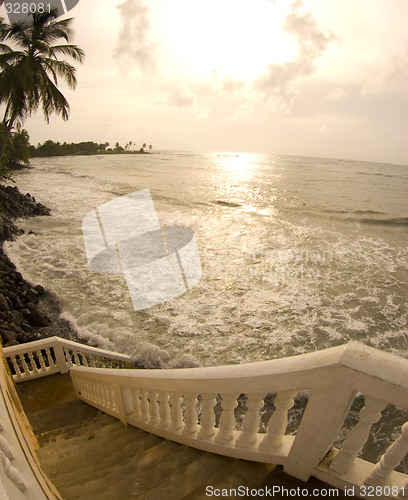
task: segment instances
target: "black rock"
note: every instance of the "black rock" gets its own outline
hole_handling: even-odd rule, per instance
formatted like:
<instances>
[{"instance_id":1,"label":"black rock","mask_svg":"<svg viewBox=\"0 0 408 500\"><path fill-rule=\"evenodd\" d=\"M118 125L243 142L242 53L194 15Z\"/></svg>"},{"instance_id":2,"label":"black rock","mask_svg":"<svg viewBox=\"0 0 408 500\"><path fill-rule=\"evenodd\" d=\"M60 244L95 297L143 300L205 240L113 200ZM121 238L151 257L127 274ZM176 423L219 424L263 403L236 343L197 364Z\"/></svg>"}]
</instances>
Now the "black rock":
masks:
<instances>
[{"instance_id":1,"label":"black rock","mask_svg":"<svg viewBox=\"0 0 408 500\"><path fill-rule=\"evenodd\" d=\"M33 323L38 326L48 326L50 320L36 309L34 308L30 313L28 319Z\"/></svg>"},{"instance_id":2,"label":"black rock","mask_svg":"<svg viewBox=\"0 0 408 500\"><path fill-rule=\"evenodd\" d=\"M34 332L34 330L31 326L24 322L23 322L21 326L25 333L29 334Z\"/></svg>"},{"instance_id":3,"label":"black rock","mask_svg":"<svg viewBox=\"0 0 408 500\"><path fill-rule=\"evenodd\" d=\"M46 291L42 285L36 285L33 289L36 291L39 296L45 295Z\"/></svg>"},{"instance_id":4,"label":"black rock","mask_svg":"<svg viewBox=\"0 0 408 500\"><path fill-rule=\"evenodd\" d=\"M0 293L0 311L9 311L10 309L10 307L6 299L2 293Z\"/></svg>"},{"instance_id":5,"label":"black rock","mask_svg":"<svg viewBox=\"0 0 408 500\"><path fill-rule=\"evenodd\" d=\"M34 304L37 304L39 299L38 298L38 294L35 290L30 288L27 292L26 295L27 299Z\"/></svg>"},{"instance_id":6,"label":"black rock","mask_svg":"<svg viewBox=\"0 0 408 500\"><path fill-rule=\"evenodd\" d=\"M5 342L5 347L10 347L14 346L19 345L19 342L17 340L13 339L11 340L9 340L6 344Z\"/></svg>"}]
</instances>

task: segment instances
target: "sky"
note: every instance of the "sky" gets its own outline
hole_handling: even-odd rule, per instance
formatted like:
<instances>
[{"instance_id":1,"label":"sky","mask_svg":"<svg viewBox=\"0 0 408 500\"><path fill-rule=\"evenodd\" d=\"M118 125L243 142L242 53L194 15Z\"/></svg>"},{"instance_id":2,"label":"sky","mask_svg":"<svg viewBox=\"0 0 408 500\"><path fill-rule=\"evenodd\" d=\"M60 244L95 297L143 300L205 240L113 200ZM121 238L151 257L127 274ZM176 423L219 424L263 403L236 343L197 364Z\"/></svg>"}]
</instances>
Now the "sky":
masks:
<instances>
[{"instance_id":1,"label":"sky","mask_svg":"<svg viewBox=\"0 0 408 500\"><path fill-rule=\"evenodd\" d=\"M324 0L212 0L80 0L67 17L74 17L75 42L86 52L84 65L77 65L78 86L74 92L60 81L60 87L70 103L71 110L68 122L53 114L48 126L40 110L25 123L33 145L48 139L63 142L92 141L114 145L117 141L123 146L130 141L140 147L145 142L156 150L226 151L338 158L403 164L408 166L408 32L406 28L408 5L407 0L343 0L339 2Z\"/></svg>"}]
</instances>

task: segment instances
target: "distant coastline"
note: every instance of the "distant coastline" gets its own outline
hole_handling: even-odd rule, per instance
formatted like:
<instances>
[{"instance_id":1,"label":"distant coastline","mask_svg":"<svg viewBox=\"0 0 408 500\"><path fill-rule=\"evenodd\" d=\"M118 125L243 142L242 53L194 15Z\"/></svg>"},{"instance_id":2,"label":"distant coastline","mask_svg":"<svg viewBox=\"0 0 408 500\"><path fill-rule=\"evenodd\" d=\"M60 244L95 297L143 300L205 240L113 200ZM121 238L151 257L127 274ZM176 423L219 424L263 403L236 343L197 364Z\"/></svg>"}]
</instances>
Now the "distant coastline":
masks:
<instances>
[{"instance_id":1,"label":"distant coastline","mask_svg":"<svg viewBox=\"0 0 408 500\"><path fill-rule=\"evenodd\" d=\"M65 143L55 142L51 140L48 140L43 143L36 146L30 145L29 148L29 154L31 158L36 157L74 156L78 156L82 155L86 156L90 155L113 154L151 154L151 152L146 151L147 148L151 150L152 146L147 147L145 143L138 150L131 141L122 147L117 141L114 148L109 147L109 143L107 142L98 144L92 141L89 141L77 143Z\"/></svg>"}]
</instances>

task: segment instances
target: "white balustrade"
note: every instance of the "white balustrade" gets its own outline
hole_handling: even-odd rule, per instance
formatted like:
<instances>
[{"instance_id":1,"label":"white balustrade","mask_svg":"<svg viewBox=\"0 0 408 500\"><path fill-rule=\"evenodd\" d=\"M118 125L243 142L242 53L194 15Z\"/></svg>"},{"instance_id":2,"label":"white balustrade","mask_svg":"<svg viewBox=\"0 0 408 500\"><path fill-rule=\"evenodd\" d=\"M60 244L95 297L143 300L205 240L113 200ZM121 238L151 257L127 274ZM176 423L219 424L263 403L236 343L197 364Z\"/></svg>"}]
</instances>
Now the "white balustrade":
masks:
<instances>
[{"instance_id":1,"label":"white balustrade","mask_svg":"<svg viewBox=\"0 0 408 500\"><path fill-rule=\"evenodd\" d=\"M341 478L361 477L362 482L368 473L354 473L364 461L356 458L367 440L371 427L381 416L381 412L388 403L408 409L408 360L355 343L323 351L294 357L252 364L178 370L108 370L73 366L71 372L75 387L79 387L79 381L86 378L94 383L103 382L111 384L111 396L103 403L93 396L98 407L128 423L158 435L187 445L237 458L280 464L293 475L305 480L312 474L337 487L341 486ZM407 445L407 427L403 426L401 438L385 454L379 465L374 467L372 476L387 476L387 481L396 481L400 490L407 476L393 471L402 456ZM358 423L350 432L340 452L332 448L358 390L365 395L365 407L360 411ZM309 391L309 397L303 416L294 436L287 436L288 414L294 403L294 399L301 389ZM259 431L261 412L268 393L275 393L274 410L266 425L266 434ZM241 423L235 412L240 394L246 395L246 410ZM222 410L217 428L216 417L219 407L216 403L219 395ZM109 406L114 394L119 395L119 405ZM324 458L335 456L332 463ZM92 404L91 397L84 399ZM313 463L304 458L312 457Z\"/></svg>"},{"instance_id":2,"label":"white balustrade","mask_svg":"<svg viewBox=\"0 0 408 500\"><path fill-rule=\"evenodd\" d=\"M244 417L242 424L242 431L239 436L236 443L237 447L243 449L247 449L253 446L257 443L258 434L260 423L260 410L264 405L264 399L267 394L249 394L246 403L248 409Z\"/></svg>"},{"instance_id":3,"label":"white balustrade","mask_svg":"<svg viewBox=\"0 0 408 500\"><path fill-rule=\"evenodd\" d=\"M129 356L111 352L104 350L80 344L56 337L5 348L3 350L5 356L10 362L13 372L13 379L17 382L40 377L60 372L65 373L73 366L87 366L113 368L131 368L131 360Z\"/></svg>"},{"instance_id":4,"label":"white balustrade","mask_svg":"<svg viewBox=\"0 0 408 500\"><path fill-rule=\"evenodd\" d=\"M4 469L6 476L17 486L20 491L24 492L27 490L27 486L22 476L16 467L12 466L9 459L4 455L0 451L0 461Z\"/></svg>"},{"instance_id":5,"label":"white balustrade","mask_svg":"<svg viewBox=\"0 0 408 500\"><path fill-rule=\"evenodd\" d=\"M279 392L276 396L274 403L275 409L269 421L266 434L262 441L260 448L263 451L271 451L283 445L283 438L288 422L288 410L293 407L295 397L298 391L286 391L284 392Z\"/></svg>"},{"instance_id":6,"label":"white balustrade","mask_svg":"<svg viewBox=\"0 0 408 500\"><path fill-rule=\"evenodd\" d=\"M214 407L216 404L216 393L212 393L208 394L201 394L201 406L202 408L200 422L200 429L198 437L202 440L206 441L211 439L216 433L215 424L215 418Z\"/></svg>"},{"instance_id":7,"label":"white balustrade","mask_svg":"<svg viewBox=\"0 0 408 500\"><path fill-rule=\"evenodd\" d=\"M149 406L149 415L150 413L149 424L152 425L156 425L159 421L159 413L158 396L156 391L154 390L149 390L147 394L148 394Z\"/></svg>"},{"instance_id":8,"label":"white balustrade","mask_svg":"<svg viewBox=\"0 0 408 500\"><path fill-rule=\"evenodd\" d=\"M401 429L401 435L399 439L392 444L381 458L379 463L377 463L369 475L365 483L371 485L382 485L404 458L408 451L408 423L405 423Z\"/></svg>"},{"instance_id":9,"label":"white balustrade","mask_svg":"<svg viewBox=\"0 0 408 500\"><path fill-rule=\"evenodd\" d=\"M170 412L171 418L170 430L175 433L179 434L184 425L183 418L183 414L181 406L182 402L182 393L178 392L170 392L170 402L171 408Z\"/></svg>"},{"instance_id":10,"label":"white balustrade","mask_svg":"<svg viewBox=\"0 0 408 500\"><path fill-rule=\"evenodd\" d=\"M182 430L182 434L189 436L194 435L198 430L198 422L197 405L198 401L197 399L197 395L193 393L186 393L183 397L183 401L185 405L184 418L184 426Z\"/></svg>"},{"instance_id":11,"label":"white balustrade","mask_svg":"<svg viewBox=\"0 0 408 500\"><path fill-rule=\"evenodd\" d=\"M169 395L167 391L160 391L159 394L159 404L160 402L159 411L159 417L160 415L159 426L162 428L167 428L170 426L171 422L171 417L169 403Z\"/></svg>"},{"instance_id":12,"label":"white balustrade","mask_svg":"<svg viewBox=\"0 0 408 500\"><path fill-rule=\"evenodd\" d=\"M10 460L14 459L14 455L7 440L2 436L0 436L0 448L1 452L3 452L6 457Z\"/></svg>"},{"instance_id":13,"label":"white balustrade","mask_svg":"<svg viewBox=\"0 0 408 500\"><path fill-rule=\"evenodd\" d=\"M388 402L367 396L365 399L365 407L359 412L359 422L352 430L347 437L342 447L330 465L331 470L344 474L354 462L358 454L363 448L369 436L372 425L380 419L382 410L386 407Z\"/></svg>"},{"instance_id":14,"label":"white balustrade","mask_svg":"<svg viewBox=\"0 0 408 500\"><path fill-rule=\"evenodd\" d=\"M147 391L143 389L141 389L140 391L139 389L140 398L140 402L141 420L147 422L150 418L149 406L149 402L147 396Z\"/></svg>"},{"instance_id":15,"label":"white balustrade","mask_svg":"<svg viewBox=\"0 0 408 500\"><path fill-rule=\"evenodd\" d=\"M221 405L223 409L220 419L219 424L219 432L216 437L215 442L221 444L231 444L235 437L234 430L236 421L234 411L238 404L237 400L240 395L236 393L234 394L221 394Z\"/></svg>"}]
</instances>

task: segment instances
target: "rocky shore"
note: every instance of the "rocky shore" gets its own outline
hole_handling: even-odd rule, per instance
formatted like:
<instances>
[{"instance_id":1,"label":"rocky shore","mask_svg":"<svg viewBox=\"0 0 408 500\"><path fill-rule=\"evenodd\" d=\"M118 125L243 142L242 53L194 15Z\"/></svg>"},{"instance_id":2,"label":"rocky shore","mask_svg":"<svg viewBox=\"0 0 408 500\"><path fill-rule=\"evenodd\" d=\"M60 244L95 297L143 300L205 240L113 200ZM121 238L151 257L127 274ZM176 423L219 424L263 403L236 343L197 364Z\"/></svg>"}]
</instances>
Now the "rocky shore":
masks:
<instances>
[{"instance_id":1,"label":"rocky shore","mask_svg":"<svg viewBox=\"0 0 408 500\"><path fill-rule=\"evenodd\" d=\"M41 284L33 284L26 281L2 249L4 241L19 237L24 232L16 226L15 219L37 216L50 216L50 210L42 204L37 202L30 194L22 194L16 186L0 186L0 333L3 346L12 346L56 335L71 340L77 340L76 336L67 322L60 318L58 307L51 296Z\"/></svg>"}]
</instances>

